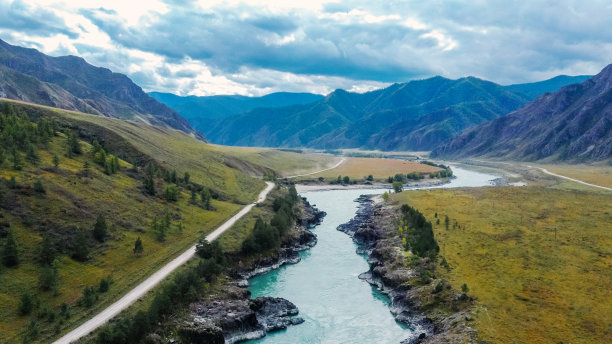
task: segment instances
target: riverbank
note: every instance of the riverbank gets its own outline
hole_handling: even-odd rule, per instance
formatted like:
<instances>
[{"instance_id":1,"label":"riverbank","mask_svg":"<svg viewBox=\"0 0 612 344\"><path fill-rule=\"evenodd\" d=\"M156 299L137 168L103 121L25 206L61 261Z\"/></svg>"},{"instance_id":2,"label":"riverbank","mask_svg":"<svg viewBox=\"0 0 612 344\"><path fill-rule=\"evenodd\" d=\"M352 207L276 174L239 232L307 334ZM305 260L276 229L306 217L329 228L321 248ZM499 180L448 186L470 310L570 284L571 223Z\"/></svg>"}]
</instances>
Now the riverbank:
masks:
<instances>
[{"instance_id":1,"label":"riverbank","mask_svg":"<svg viewBox=\"0 0 612 344\"><path fill-rule=\"evenodd\" d=\"M391 183L373 182L366 184L361 183L344 185L345 184L332 184L321 182L314 182L316 181L309 182L303 181L295 185L296 189L299 193L315 192L320 191L343 190L363 190L382 189L393 190ZM428 187L444 185L444 184L449 183L450 179L446 178L442 179L426 179L415 182L411 182L404 184L404 188L411 188Z\"/></svg>"},{"instance_id":2,"label":"riverbank","mask_svg":"<svg viewBox=\"0 0 612 344\"><path fill-rule=\"evenodd\" d=\"M338 227L338 230L350 235L358 246L358 253L367 255L371 269L358 277L376 287L390 298L390 310L396 320L412 328L414 335L401 343L476 342L476 332L469 325L473 303L470 298L453 290L441 280L436 279L435 273L426 277L420 270L426 261L408 263L402 243L393 220L396 216L394 209L382 203L375 203L372 196L362 196L358 198L359 208L357 214L351 221Z\"/></svg>"},{"instance_id":3,"label":"riverbank","mask_svg":"<svg viewBox=\"0 0 612 344\"><path fill-rule=\"evenodd\" d=\"M316 235L309 230L320 222L325 214L312 207L303 197L298 223L286 234L280 249L253 257L241 257L237 255L229 259L235 263L229 271L223 285L203 300L191 304L188 311L176 320L173 327L182 339L187 343L235 343L264 337L268 333L284 329L288 326L300 324L305 321L299 316L299 309L287 299L272 297L259 297L252 299L250 293L247 289L248 279L288 264L294 264L300 261L299 252L313 247L317 241Z\"/></svg>"}]
</instances>

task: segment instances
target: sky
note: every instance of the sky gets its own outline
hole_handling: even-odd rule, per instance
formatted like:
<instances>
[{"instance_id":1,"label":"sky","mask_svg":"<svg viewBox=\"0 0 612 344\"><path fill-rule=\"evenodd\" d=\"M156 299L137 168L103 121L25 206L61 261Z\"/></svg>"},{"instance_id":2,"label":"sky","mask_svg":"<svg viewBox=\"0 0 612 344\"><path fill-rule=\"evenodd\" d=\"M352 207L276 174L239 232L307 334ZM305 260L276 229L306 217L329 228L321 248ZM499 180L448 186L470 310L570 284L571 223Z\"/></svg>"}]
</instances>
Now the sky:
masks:
<instances>
[{"instance_id":1,"label":"sky","mask_svg":"<svg viewBox=\"0 0 612 344\"><path fill-rule=\"evenodd\" d=\"M95 1L89 0L0 0L0 38L12 44L34 48L52 56L75 55L85 58L89 63L126 74L146 91L170 92L181 95L198 95L237 94L255 96L281 91L326 94L338 88L359 92L380 88L390 84L439 75L450 78L474 76L504 84L538 81L562 74L573 75L595 74L612 62L612 1L585 0L523 1L495 0L419 1L270 0L227 1L155 0L140 1L118 0Z\"/></svg>"}]
</instances>

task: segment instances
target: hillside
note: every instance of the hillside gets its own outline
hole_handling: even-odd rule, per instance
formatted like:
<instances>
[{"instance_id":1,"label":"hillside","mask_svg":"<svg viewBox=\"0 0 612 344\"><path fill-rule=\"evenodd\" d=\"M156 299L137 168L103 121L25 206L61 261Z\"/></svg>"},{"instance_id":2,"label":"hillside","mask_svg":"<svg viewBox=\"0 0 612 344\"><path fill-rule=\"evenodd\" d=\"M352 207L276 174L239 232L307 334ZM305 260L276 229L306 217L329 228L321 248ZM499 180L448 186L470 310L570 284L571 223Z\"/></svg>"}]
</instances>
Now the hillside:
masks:
<instances>
[{"instance_id":1,"label":"hillside","mask_svg":"<svg viewBox=\"0 0 612 344\"><path fill-rule=\"evenodd\" d=\"M555 161L600 161L612 158L612 65L608 65L599 74L579 84L566 86L554 93L546 94L516 111L505 116L467 131L452 140L441 145L432 152L432 156L443 158L459 158L475 156L533 161L543 159Z\"/></svg>"},{"instance_id":2,"label":"hillside","mask_svg":"<svg viewBox=\"0 0 612 344\"><path fill-rule=\"evenodd\" d=\"M126 76L106 69L93 66L80 57L72 56L50 57L36 50L14 46L0 40L0 97L8 98L71 110L118 118L134 120L161 126L167 126L202 137L200 133L196 132L187 121L173 110L150 97Z\"/></svg>"},{"instance_id":3,"label":"hillside","mask_svg":"<svg viewBox=\"0 0 612 344\"><path fill-rule=\"evenodd\" d=\"M1 101L0 106L0 335L3 341L46 342L117 299L120 295L235 214L244 204L251 203L264 186L264 181L250 176L294 171L278 165L278 160L293 162L293 168L304 169L315 162L325 164L326 160L294 153L252 149L245 152L206 144L179 131L132 122L12 101ZM139 237L144 248L142 253L134 253L135 243ZM25 297L31 301L29 309L21 309ZM16 264L10 259L17 257Z\"/></svg>"},{"instance_id":4,"label":"hillside","mask_svg":"<svg viewBox=\"0 0 612 344\"><path fill-rule=\"evenodd\" d=\"M526 96L531 100L532 100L547 92L555 92L564 86L583 82L593 76L591 75L584 75L574 76L560 75L547 80L537 82L520 84L516 84L505 86L505 88L515 92L519 92Z\"/></svg>"}]
</instances>

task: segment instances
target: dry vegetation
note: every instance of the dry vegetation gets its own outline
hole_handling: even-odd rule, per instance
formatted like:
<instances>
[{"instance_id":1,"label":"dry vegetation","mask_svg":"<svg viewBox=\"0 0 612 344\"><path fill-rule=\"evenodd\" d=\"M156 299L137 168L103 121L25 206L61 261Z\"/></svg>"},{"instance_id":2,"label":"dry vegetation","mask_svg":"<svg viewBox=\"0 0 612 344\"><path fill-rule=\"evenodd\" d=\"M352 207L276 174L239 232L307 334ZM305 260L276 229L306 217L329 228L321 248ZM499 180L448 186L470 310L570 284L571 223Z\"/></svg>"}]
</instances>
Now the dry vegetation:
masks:
<instances>
[{"instance_id":1,"label":"dry vegetation","mask_svg":"<svg viewBox=\"0 0 612 344\"><path fill-rule=\"evenodd\" d=\"M439 269L458 291L465 282L469 288L469 294L476 299L475 326L481 339L493 343L612 343L612 289L612 198L610 193L570 191L539 187L488 187L468 189L403 192L392 196L392 202L409 204L420 210L434 225L434 232L441 249L440 255L446 258L452 269L449 273ZM450 217L449 230L444 223L444 216ZM440 224L435 224L435 212L440 220Z\"/></svg>"},{"instance_id":2,"label":"dry vegetation","mask_svg":"<svg viewBox=\"0 0 612 344\"><path fill-rule=\"evenodd\" d=\"M375 180L386 180L389 176L393 176L398 173L405 174L412 172L422 172L426 173L441 170L439 168L415 162L391 159L365 158L346 158L346 161L336 168L316 174L303 177L302 179L315 179L321 177L328 179L336 179L338 175L345 176L349 176L351 180L361 180L371 174Z\"/></svg>"}]
</instances>

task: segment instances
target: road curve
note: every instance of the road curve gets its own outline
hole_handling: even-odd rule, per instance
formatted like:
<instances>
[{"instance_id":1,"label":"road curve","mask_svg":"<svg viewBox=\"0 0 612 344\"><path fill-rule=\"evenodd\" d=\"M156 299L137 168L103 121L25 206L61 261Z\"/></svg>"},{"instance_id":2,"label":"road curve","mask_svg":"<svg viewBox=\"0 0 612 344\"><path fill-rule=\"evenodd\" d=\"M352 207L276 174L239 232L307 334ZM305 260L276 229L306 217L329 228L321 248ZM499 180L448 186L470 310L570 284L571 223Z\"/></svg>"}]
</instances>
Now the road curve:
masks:
<instances>
[{"instance_id":1,"label":"road curve","mask_svg":"<svg viewBox=\"0 0 612 344\"><path fill-rule=\"evenodd\" d=\"M561 175L551 172L544 168L538 167L537 166L538 169L547 174L560 178L568 180L585 185L602 189L612 191L612 188L594 184L589 183L576 179ZM530 167L532 166L527 166Z\"/></svg>"},{"instance_id":2,"label":"road curve","mask_svg":"<svg viewBox=\"0 0 612 344\"><path fill-rule=\"evenodd\" d=\"M114 303L92 318L54 342L57 344L68 344L81 338L106 323L115 316L135 302L165 278L177 268L185 263L195 255L196 249L195 245L186 251L157 271ZM274 188L275 184L271 182L266 182L267 186L258 196L258 201L246 206L239 212L205 237L209 242L214 240L233 225L239 219L248 213L256 203L264 201L270 191Z\"/></svg>"},{"instance_id":3,"label":"road curve","mask_svg":"<svg viewBox=\"0 0 612 344\"><path fill-rule=\"evenodd\" d=\"M334 169L336 168L346 161L346 158L343 157L338 163L333 166L329 168L324 169L313 172L303 174L298 175L283 177L288 179L293 178L304 176L313 175L322 172Z\"/></svg>"}]
</instances>

